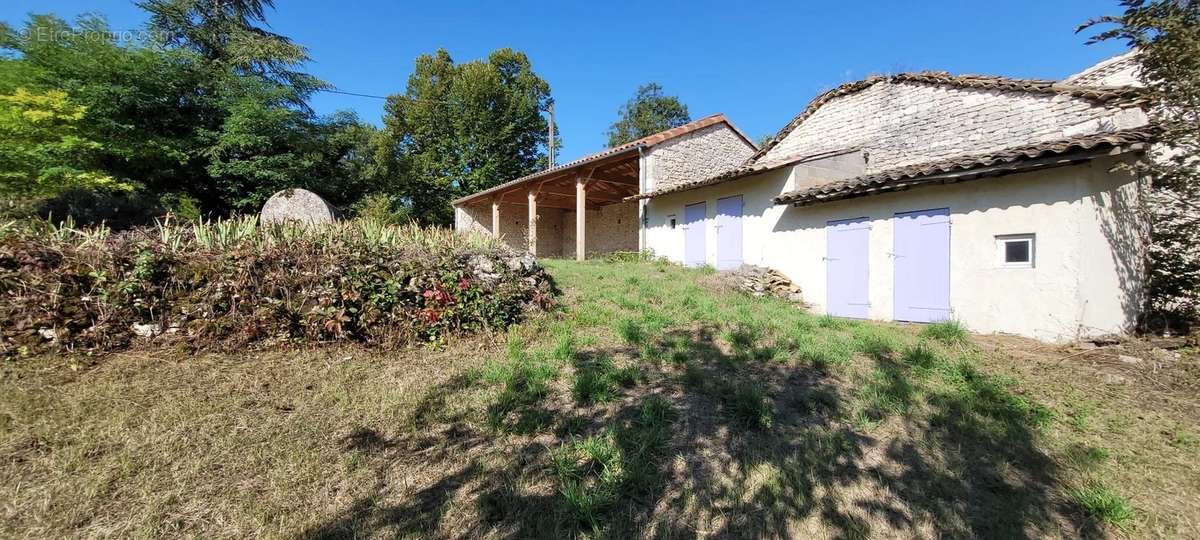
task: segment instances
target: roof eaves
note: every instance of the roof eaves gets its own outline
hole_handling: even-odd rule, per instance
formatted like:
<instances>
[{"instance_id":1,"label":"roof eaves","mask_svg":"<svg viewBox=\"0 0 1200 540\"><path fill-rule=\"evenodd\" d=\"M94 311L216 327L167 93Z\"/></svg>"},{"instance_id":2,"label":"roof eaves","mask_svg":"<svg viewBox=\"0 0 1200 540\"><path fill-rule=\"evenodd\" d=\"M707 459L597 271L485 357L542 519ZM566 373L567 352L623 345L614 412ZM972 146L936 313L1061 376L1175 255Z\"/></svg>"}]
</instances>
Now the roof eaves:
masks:
<instances>
[{"instance_id":1,"label":"roof eaves","mask_svg":"<svg viewBox=\"0 0 1200 540\"><path fill-rule=\"evenodd\" d=\"M757 148L752 141L726 118L723 113L716 113L692 122L594 153L553 168L537 172L451 201L454 206L500 191L506 190L526 182L561 172L602 159L639 149L646 149L689 133L703 129L723 122L753 148Z\"/></svg>"},{"instance_id":2,"label":"roof eaves","mask_svg":"<svg viewBox=\"0 0 1200 540\"><path fill-rule=\"evenodd\" d=\"M466 202L520 185L520 184L562 172L603 159L646 148L647 147L634 141L629 143L598 152L553 168L530 174L516 179L451 201L452 205L457 206Z\"/></svg>"},{"instance_id":3,"label":"roof eaves","mask_svg":"<svg viewBox=\"0 0 1200 540\"><path fill-rule=\"evenodd\" d=\"M792 204L798 206L904 189L943 178L966 176L984 169L1051 157L1110 148L1126 150L1140 150L1157 135L1157 129L1143 127L1135 129L1094 134L1011 148L989 153L961 156L902 167L801 190L785 193L773 199L774 204ZM1002 174L1021 170L1020 166L1001 171L993 171Z\"/></svg>"}]
</instances>

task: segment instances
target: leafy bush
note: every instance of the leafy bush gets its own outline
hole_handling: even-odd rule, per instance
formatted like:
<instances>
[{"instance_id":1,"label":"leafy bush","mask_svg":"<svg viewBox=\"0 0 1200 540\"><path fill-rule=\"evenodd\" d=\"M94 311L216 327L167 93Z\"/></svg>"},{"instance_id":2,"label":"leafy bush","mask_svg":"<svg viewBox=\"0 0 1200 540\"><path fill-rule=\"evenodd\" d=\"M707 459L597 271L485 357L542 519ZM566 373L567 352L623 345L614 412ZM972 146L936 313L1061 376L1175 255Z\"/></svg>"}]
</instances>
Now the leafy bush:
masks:
<instances>
[{"instance_id":1,"label":"leafy bush","mask_svg":"<svg viewBox=\"0 0 1200 540\"><path fill-rule=\"evenodd\" d=\"M532 258L515 252L485 236L461 235L451 231L356 221L309 227L291 224L261 225L251 217L182 225L171 223L114 233L104 228L78 230L45 222L9 223L0 231L0 352L6 356L31 354L44 348L96 352L126 347L139 336L194 346L349 341L396 346L420 341L437 342L454 333L504 327L519 319L528 306L547 306L554 292L548 278Z\"/></svg>"},{"instance_id":2,"label":"leafy bush","mask_svg":"<svg viewBox=\"0 0 1200 540\"><path fill-rule=\"evenodd\" d=\"M399 225L413 221L409 210L396 204L392 196L382 193L376 193L363 198L354 205L353 210L356 217L388 224Z\"/></svg>"}]
</instances>

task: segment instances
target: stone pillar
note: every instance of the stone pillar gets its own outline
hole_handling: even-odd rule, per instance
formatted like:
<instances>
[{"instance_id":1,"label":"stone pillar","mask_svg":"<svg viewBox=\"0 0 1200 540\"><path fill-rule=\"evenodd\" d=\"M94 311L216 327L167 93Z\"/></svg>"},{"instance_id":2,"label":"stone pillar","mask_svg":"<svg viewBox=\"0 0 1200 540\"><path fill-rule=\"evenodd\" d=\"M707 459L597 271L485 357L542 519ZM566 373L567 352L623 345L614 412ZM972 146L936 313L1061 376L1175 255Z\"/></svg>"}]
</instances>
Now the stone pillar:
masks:
<instances>
[{"instance_id":1,"label":"stone pillar","mask_svg":"<svg viewBox=\"0 0 1200 540\"><path fill-rule=\"evenodd\" d=\"M576 260L581 261L585 260L586 246L585 247L586 227L586 186L582 178L577 178L576 185Z\"/></svg>"},{"instance_id":2,"label":"stone pillar","mask_svg":"<svg viewBox=\"0 0 1200 540\"><path fill-rule=\"evenodd\" d=\"M492 220L491 231L494 237L500 237L500 204L499 199L493 199L491 205L491 222Z\"/></svg>"},{"instance_id":3,"label":"stone pillar","mask_svg":"<svg viewBox=\"0 0 1200 540\"><path fill-rule=\"evenodd\" d=\"M528 227L527 234L528 250L533 256L537 257L537 219L536 192L531 189L528 193Z\"/></svg>"}]
</instances>

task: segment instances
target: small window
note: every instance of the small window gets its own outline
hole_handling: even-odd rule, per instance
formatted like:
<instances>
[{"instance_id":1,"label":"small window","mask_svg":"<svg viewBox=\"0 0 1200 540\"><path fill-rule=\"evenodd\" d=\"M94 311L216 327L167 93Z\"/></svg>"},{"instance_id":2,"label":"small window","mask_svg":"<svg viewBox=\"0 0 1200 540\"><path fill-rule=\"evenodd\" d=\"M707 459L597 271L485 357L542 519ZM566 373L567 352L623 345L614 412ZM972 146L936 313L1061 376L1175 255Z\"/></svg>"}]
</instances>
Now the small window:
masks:
<instances>
[{"instance_id":1,"label":"small window","mask_svg":"<svg viewBox=\"0 0 1200 540\"><path fill-rule=\"evenodd\" d=\"M1003 267L1022 268L1030 268L1034 266L1035 256L1035 234L1023 234L1019 235L1004 235L996 237L998 264Z\"/></svg>"},{"instance_id":2,"label":"small window","mask_svg":"<svg viewBox=\"0 0 1200 540\"><path fill-rule=\"evenodd\" d=\"M668 215L669 225L671 229L675 229L676 227L676 216L674 215Z\"/></svg>"}]
</instances>

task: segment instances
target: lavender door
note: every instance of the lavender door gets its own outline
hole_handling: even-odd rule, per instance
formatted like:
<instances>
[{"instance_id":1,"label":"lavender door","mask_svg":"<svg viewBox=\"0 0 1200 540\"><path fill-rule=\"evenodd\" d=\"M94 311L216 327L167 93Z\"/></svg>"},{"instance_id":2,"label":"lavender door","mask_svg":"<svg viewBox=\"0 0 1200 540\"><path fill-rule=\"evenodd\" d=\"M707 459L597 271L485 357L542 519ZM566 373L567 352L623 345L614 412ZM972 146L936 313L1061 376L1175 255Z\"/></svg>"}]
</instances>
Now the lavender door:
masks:
<instances>
[{"instance_id":1,"label":"lavender door","mask_svg":"<svg viewBox=\"0 0 1200 540\"><path fill-rule=\"evenodd\" d=\"M705 236L706 206L704 202L685 206L683 227L685 232L684 263L689 266L702 266L706 263L705 250Z\"/></svg>"},{"instance_id":2,"label":"lavender door","mask_svg":"<svg viewBox=\"0 0 1200 540\"><path fill-rule=\"evenodd\" d=\"M868 259L869 233L869 222L866 217L847 220L833 221L827 222L827 312L831 315L864 319L868 317L869 304L868 287L869 272Z\"/></svg>"},{"instance_id":3,"label":"lavender door","mask_svg":"<svg viewBox=\"0 0 1200 540\"><path fill-rule=\"evenodd\" d=\"M895 214L894 223L894 297L895 309L894 318L901 321L922 322L933 322L950 318L950 231L949 208Z\"/></svg>"},{"instance_id":4,"label":"lavender door","mask_svg":"<svg viewBox=\"0 0 1200 540\"><path fill-rule=\"evenodd\" d=\"M722 270L738 268L743 263L742 244L742 223L743 201L742 195L718 199L716 207L717 214L715 226L717 238L717 269Z\"/></svg>"}]
</instances>

